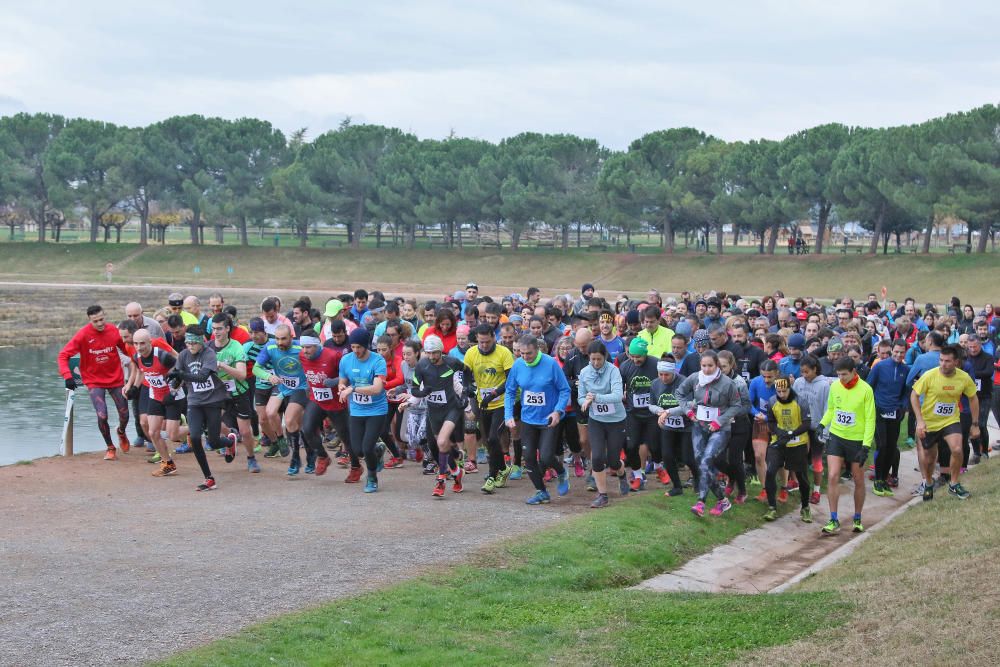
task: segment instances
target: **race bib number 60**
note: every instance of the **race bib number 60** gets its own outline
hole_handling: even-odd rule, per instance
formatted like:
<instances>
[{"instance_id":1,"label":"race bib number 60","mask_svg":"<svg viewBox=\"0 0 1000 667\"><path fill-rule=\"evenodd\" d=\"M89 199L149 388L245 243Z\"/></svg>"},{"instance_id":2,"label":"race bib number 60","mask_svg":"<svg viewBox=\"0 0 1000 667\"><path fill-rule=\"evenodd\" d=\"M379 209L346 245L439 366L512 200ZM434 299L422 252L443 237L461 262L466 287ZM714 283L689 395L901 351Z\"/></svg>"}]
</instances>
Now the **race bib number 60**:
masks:
<instances>
[{"instance_id":1,"label":"race bib number 60","mask_svg":"<svg viewBox=\"0 0 1000 667\"><path fill-rule=\"evenodd\" d=\"M611 404L605 403L594 403L594 413L598 415L609 415L613 412Z\"/></svg>"}]
</instances>

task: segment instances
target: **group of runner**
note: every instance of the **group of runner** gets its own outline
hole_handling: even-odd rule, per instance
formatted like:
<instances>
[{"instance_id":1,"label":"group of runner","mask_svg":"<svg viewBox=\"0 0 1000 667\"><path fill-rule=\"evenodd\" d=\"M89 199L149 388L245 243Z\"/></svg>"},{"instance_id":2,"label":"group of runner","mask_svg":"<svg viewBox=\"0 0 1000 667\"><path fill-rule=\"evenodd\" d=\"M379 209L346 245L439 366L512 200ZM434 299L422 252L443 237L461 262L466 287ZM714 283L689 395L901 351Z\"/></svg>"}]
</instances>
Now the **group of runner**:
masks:
<instances>
[{"instance_id":1,"label":"group of runner","mask_svg":"<svg viewBox=\"0 0 1000 667\"><path fill-rule=\"evenodd\" d=\"M88 322L61 350L58 364L68 390L78 387L68 362L75 354L111 461L135 445L147 449L157 478L177 473L176 456L192 451L204 478L198 491L218 488L206 451L216 451L230 464L242 447L249 474L262 471L257 456L288 459L287 475L325 474L334 463L347 469L346 481L377 493L382 471L414 460L433 481L433 497L465 491L466 476L487 465L481 491L490 495L527 475L534 490L525 502L538 506L570 492L571 477L583 478L595 508L608 506L610 488L622 495L645 490L654 476L672 498L694 489L693 514L718 516L748 499L748 487L759 485L766 520L774 520L790 491L799 491L801 521L812 522L810 506L821 502L823 475L831 515L821 534L837 534L842 478L853 480L853 530L861 533L869 467L875 495L891 496L898 485L899 442L916 447L923 481L916 492L929 502L940 487L957 499L970 497L960 475L990 454L987 425L990 414L1000 423L1000 307L975 308L954 298L946 307L888 300L885 289L857 304L850 296L826 306L810 298L787 299L781 292L759 299L718 292L665 297L653 289L640 299L604 299L587 283L576 297L562 294L546 300L537 288L497 298L481 296L475 282L439 301L423 302L360 289L328 299L321 310L303 296L286 313L279 297L267 297L246 321L216 292L203 313L199 297L170 294L166 306L147 315L139 303L130 303L116 325L98 304L87 309ZM116 440L110 430L108 396L118 413ZM127 437L131 411L137 438Z\"/></svg>"}]
</instances>

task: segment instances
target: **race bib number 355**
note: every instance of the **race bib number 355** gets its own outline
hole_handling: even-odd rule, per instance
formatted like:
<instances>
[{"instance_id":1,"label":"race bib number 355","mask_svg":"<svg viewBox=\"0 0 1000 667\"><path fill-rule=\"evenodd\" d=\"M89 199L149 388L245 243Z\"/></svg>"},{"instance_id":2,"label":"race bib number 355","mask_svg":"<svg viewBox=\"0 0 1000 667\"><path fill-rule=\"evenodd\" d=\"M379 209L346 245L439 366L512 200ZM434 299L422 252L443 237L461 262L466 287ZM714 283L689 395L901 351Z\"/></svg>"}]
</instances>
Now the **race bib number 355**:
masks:
<instances>
[{"instance_id":1,"label":"race bib number 355","mask_svg":"<svg viewBox=\"0 0 1000 667\"><path fill-rule=\"evenodd\" d=\"M933 415L941 417L951 417L955 415L956 411L956 403L950 403L936 402L933 409Z\"/></svg>"}]
</instances>

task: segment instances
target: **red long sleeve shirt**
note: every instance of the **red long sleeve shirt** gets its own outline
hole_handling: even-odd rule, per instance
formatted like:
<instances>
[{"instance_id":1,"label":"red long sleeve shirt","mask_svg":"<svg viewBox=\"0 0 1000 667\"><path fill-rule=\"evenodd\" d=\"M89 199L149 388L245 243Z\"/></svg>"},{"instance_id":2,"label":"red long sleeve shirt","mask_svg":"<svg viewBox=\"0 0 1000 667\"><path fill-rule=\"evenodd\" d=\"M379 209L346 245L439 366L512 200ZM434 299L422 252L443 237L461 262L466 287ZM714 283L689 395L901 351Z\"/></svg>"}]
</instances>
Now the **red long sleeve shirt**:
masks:
<instances>
[{"instance_id":1,"label":"red long sleeve shirt","mask_svg":"<svg viewBox=\"0 0 1000 667\"><path fill-rule=\"evenodd\" d=\"M103 331L99 331L88 323L74 335L58 355L58 366L61 377L69 380L72 376L69 366L69 359L76 354L80 354L80 371L83 383L88 387L105 389L124 386L124 378L122 365L116 350L120 350L123 354L127 354L126 347L117 328L111 325L105 325Z\"/></svg>"}]
</instances>

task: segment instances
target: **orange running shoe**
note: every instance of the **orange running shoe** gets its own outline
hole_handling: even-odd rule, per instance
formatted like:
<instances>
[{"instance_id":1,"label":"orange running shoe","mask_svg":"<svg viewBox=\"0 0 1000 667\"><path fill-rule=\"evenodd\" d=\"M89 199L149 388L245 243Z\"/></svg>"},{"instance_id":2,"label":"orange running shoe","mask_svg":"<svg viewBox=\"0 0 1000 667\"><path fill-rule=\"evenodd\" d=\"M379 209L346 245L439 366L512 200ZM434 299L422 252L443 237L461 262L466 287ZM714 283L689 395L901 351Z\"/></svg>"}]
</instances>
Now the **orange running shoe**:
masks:
<instances>
[{"instance_id":1,"label":"orange running shoe","mask_svg":"<svg viewBox=\"0 0 1000 667\"><path fill-rule=\"evenodd\" d=\"M126 434L122 432L118 432L119 444L122 453L128 453L130 449L131 444Z\"/></svg>"},{"instance_id":2,"label":"orange running shoe","mask_svg":"<svg viewBox=\"0 0 1000 667\"><path fill-rule=\"evenodd\" d=\"M777 498L778 502L783 503L787 503L789 495L787 490L781 489L778 494Z\"/></svg>"},{"instance_id":3,"label":"orange running shoe","mask_svg":"<svg viewBox=\"0 0 1000 667\"><path fill-rule=\"evenodd\" d=\"M656 473L659 480L663 485L671 485L671 479L668 473L664 468L659 468Z\"/></svg>"},{"instance_id":4,"label":"orange running shoe","mask_svg":"<svg viewBox=\"0 0 1000 667\"><path fill-rule=\"evenodd\" d=\"M317 477L325 474L331 462L331 458L327 455L326 457L318 458L316 463L315 474Z\"/></svg>"},{"instance_id":5,"label":"orange running shoe","mask_svg":"<svg viewBox=\"0 0 1000 667\"><path fill-rule=\"evenodd\" d=\"M432 492L432 496L438 498L443 498L447 479L447 475L438 475L435 486Z\"/></svg>"},{"instance_id":6,"label":"orange running shoe","mask_svg":"<svg viewBox=\"0 0 1000 667\"><path fill-rule=\"evenodd\" d=\"M351 468L347 477L344 481L347 483L356 483L360 481L362 473L362 469L359 465L358 467L353 467Z\"/></svg>"},{"instance_id":7,"label":"orange running shoe","mask_svg":"<svg viewBox=\"0 0 1000 667\"><path fill-rule=\"evenodd\" d=\"M108 447L105 455L103 460L110 461L117 461L117 456L115 447L111 446Z\"/></svg>"},{"instance_id":8,"label":"orange running shoe","mask_svg":"<svg viewBox=\"0 0 1000 667\"><path fill-rule=\"evenodd\" d=\"M767 494L765 490L762 490L758 496L757 495L756 500L762 502L766 503L767 501Z\"/></svg>"}]
</instances>

